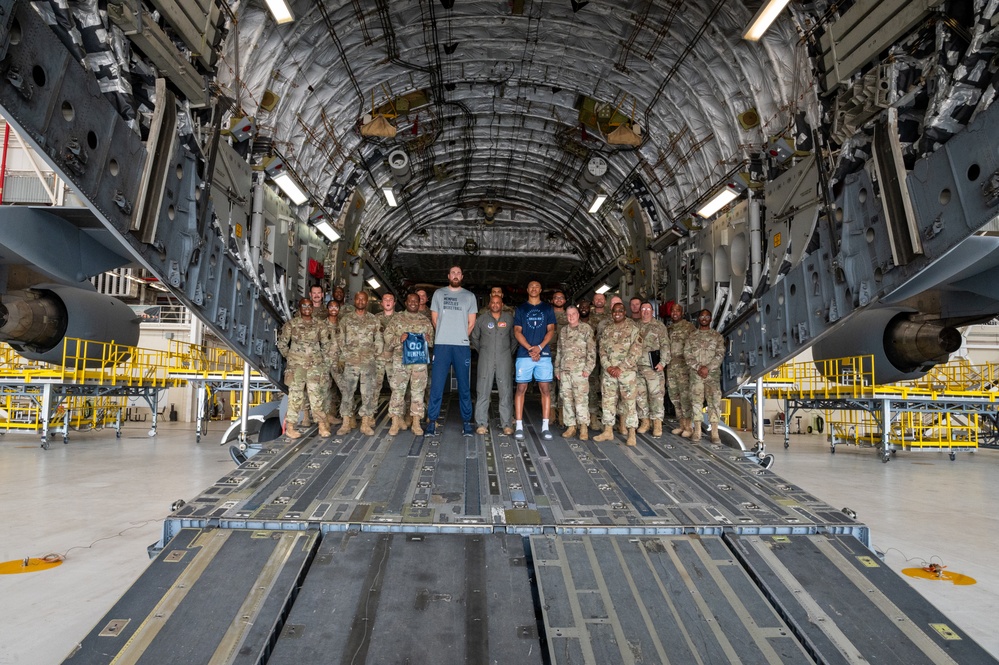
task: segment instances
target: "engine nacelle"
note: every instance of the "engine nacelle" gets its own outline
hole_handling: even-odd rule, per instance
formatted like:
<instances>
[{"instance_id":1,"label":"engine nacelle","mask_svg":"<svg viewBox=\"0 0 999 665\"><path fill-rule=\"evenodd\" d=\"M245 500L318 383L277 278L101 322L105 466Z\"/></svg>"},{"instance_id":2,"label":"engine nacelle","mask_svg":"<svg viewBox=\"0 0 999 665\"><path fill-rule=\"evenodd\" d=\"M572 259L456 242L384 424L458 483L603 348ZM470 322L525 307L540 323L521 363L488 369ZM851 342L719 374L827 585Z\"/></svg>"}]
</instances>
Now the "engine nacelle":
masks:
<instances>
[{"instance_id":1,"label":"engine nacelle","mask_svg":"<svg viewBox=\"0 0 999 665\"><path fill-rule=\"evenodd\" d=\"M97 344L78 351L70 338L99 342L113 342L126 346L135 346L139 337L139 320L130 307L118 300L93 291L57 284L44 284L20 291L14 291L0 296L0 337L25 358L62 365L65 352L72 356L86 352L86 365L93 366L104 360L103 351ZM72 348L65 348L68 342Z\"/></svg>"},{"instance_id":2,"label":"engine nacelle","mask_svg":"<svg viewBox=\"0 0 999 665\"><path fill-rule=\"evenodd\" d=\"M961 334L955 328L931 322L922 323L912 320L913 311L894 308L882 308L860 312L849 321L847 325L812 346L813 356L821 372L829 366L818 361L854 356L872 356L874 363L874 379L876 384L885 384L921 377L935 365L946 362L951 354L961 347ZM835 380L838 376L827 374L827 378ZM864 367L864 372L870 372L870 367Z\"/></svg>"}]
</instances>

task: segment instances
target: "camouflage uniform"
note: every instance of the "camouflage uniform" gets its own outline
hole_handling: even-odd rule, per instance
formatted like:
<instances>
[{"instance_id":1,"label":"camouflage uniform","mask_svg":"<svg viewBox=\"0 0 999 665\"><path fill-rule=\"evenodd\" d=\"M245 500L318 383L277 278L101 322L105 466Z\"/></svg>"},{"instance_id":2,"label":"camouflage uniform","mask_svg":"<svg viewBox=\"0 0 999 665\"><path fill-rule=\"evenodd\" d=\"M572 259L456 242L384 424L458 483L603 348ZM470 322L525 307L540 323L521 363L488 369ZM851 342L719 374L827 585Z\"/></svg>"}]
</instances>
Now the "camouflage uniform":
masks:
<instances>
[{"instance_id":1,"label":"camouflage uniform","mask_svg":"<svg viewBox=\"0 0 999 665\"><path fill-rule=\"evenodd\" d=\"M580 322L574 329L567 324L559 329L557 349L558 353L554 355L554 369L562 385L562 409L563 424L568 427L577 426L588 426L590 421L589 402L589 378L584 378L583 373L589 373L592 377L596 364L596 345L593 330L589 324Z\"/></svg>"},{"instance_id":2,"label":"camouflage uniform","mask_svg":"<svg viewBox=\"0 0 999 665\"><path fill-rule=\"evenodd\" d=\"M700 409L706 397L710 424L718 424L721 410L720 369L725 350L725 344L723 336L713 329L703 330L692 331L685 344L684 353L689 370L691 405L695 419L700 420ZM709 370L708 378L702 379L697 371L700 366L707 366Z\"/></svg>"},{"instance_id":3,"label":"camouflage uniform","mask_svg":"<svg viewBox=\"0 0 999 665\"><path fill-rule=\"evenodd\" d=\"M331 345L326 349L325 355L328 373L331 380L328 395L329 399L326 409L327 414L336 414L340 411L342 399L340 386L342 379L342 372L338 365L342 362L340 358L343 345L338 326L328 316L323 320L324 332Z\"/></svg>"},{"instance_id":4,"label":"camouflage uniform","mask_svg":"<svg viewBox=\"0 0 999 665\"><path fill-rule=\"evenodd\" d=\"M373 417L377 399L376 392L380 386L375 386L375 359L383 352L383 341L378 320L374 315L366 314L359 316L355 310L340 316L338 325L342 346L340 358L344 365L341 387L342 391L341 416L347 418L354 418L354 393L360 381L361 401L359 412L360 417Z\"/></svg>"},{"instance_id":5,"label":"camouflage uniform","mask_svg":"<svg viewBox=\"0 0 999 665\"><path fill-rule=\"evenodd\" d=\"M555 366L554 361L557 352L559 332L562 328L568 326L568 319L564 307L562 312L555 311L556 323L556 327L552 338L549 344L550 351L553 362L553 371ZM551 413L553 417L562 418L564 407L562 400L560 381L553 381L550 386L551 406Z\"/></svg>"},{"instance_id":6,"label":"camouflage uniform","mask_svg":"<svg viewBox=\"0 0 999 665\"><path fill-rule=\"evenodd\" d=\"M625 318L620 325L612 322L604 326L604 330L600 337L599 353L602 369L602 422L605 427L612 427L615 422L617 401L620 394L620 408L628 428L637 428L638 422L636 411L637 381L637 362L641 349L639 328L629 319ZM613 378L606 369L615 366L621 369L619 378Z\"/></svg>"},{"instance_id":7,"label":"camouflage uniform","mask_svg":"<svg viewBox=\"0 0 999 665\"><path fill-rule=\"evenodd\" d=\"M287 360L287 366L285 376L289 391L289 397L286 421L293 424L297 423L302 408L307 406L306 400L316 418L325 420L326 416L325 408L328 401L328 367L325 361L325 352L328 345L328 338L323 324L315 320L296 317L285 323L279 334L277 342L278 349Z\"/></svg>"},{"instance_id":8,"label":"camouflage uniform","mask_svg":"<svg viewBox=\"0 0 999 665\"><path fill-rule=\"evenodd\" d=\"M670 363L670 344L667 327L661 322L653 319L647 323L638 323L643 344L638 363L638 382L637 411L639 419L663 420L665 408L665 377L663 371L658 371L652 367L649 354L654 351L659 351L660 361L664 366Z\"/></svg>"},{"instance_id":9,"label":"camouflage uniform","mask_svg":"<svg viewBox=\"0 0 999 665\"><path fill-rule=\"evenodd\" d=\"M392 360L391 355L386 354L387 349L376 357L375 362L375 395L380 394L385 378L388 377L391 385L391 377L389 374L392 367ZM389 324L399 314L394 312L391 316L386 316L383 310L374 315L379 324L379 328L384 340L384 334Z\"/></svg>"},{"instance_id":10,"label":"camouflage uniform","mask_svg":"<svg viewBox=\"0 0 999 665\"><path fill-rule=\"evenodd\" d=\"M389 414L394 417L405 418L405 397L408 385L411 395L410 414L418 421L423 419L425 411L425 403L424 396L429 377L427 364L404 365L402 361L402 334L413 333L423 334L427 342L428 358L432 357L434 330L430 321L422 314L405 311L393 315L388 319L383 336L385 353L391 360L389 375L391 394Z\"/></svg>"},{"instance_id":11,"label":"camouflage uniform","mask_svg":"<svg viewBox=\"0 0 999 665\"><path fill-rule=\"evenodd\" d=\"M591 414L596 416L599 421L600 409L601 379L601 372L600 359L598 354L596 366L589 376L589 409ZM590 325L594 332L595 339L598 340L603 329L602 322L610 320L610 316L606 312L602 314L591 310L587 323Z\"/></svg>"},{"instance_id":12,"label":"camouflage uniform","mask_svg":"<svg viewBox=\"0 0 999 665\"><path fill-rule=\"evenodd\" d=\"M693 415L691 403L689 372L684 354L684 347L689 336L695 329L693 324L684 318L679 321L675 322L668 328L670 341L671 356L670 365L667 369L667 374L670 398L674 406L678 419L692 419Z\"/></svg>"}]
</instances>

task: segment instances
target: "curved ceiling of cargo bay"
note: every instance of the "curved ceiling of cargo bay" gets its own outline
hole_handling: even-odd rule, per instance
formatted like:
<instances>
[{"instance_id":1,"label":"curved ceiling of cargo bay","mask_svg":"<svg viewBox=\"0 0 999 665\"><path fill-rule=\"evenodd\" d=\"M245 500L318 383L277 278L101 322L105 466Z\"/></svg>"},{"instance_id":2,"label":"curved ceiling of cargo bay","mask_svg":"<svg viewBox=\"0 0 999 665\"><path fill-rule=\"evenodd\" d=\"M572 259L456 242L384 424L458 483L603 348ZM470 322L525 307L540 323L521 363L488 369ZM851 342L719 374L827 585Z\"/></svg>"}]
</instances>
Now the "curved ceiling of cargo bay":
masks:
<instances>
[{"instance_id":1,"label":"curved ceiling of cargo bay","mask_svg":"<svg viewBox=\"0 0 999 665\"><path fill-rule=\"evenodd\" d=\"M437 279L444 274L420 275L437 257L446 265L471 237L481 260L492 257L495 272L478 276L484 281L509 283L522 277L516 270L502 274L502 261L516 260L525 272L541 266L556 281L566 281L633 254L684 216L772 135L783 131L812 96L807 66L791 18L785 14L758 44L740 38L759 3L720 0L546 1L535 0L293 1L294 22L277 26L260 0L235 6L237 22L220 64L220 80L229 87L241 113L256 117L260 136L270 138L317 200L335 214L355 188L366 200L361 240L368 254L406 279ZM374 111L396 129L395 137L365 136L361 130ZM395 149L404 149L411 176L393 178L387 157ZM606 160L606 173L586 183L587 163L596 155ZM394 185L400 204L389 208L380 188ZM737 118L753 108L761 122L746 129ZM596 213L588 212L597 192L611 197ZM639 146L617 143L608 136L617 132Z\"/></svg>"}]
</instances>

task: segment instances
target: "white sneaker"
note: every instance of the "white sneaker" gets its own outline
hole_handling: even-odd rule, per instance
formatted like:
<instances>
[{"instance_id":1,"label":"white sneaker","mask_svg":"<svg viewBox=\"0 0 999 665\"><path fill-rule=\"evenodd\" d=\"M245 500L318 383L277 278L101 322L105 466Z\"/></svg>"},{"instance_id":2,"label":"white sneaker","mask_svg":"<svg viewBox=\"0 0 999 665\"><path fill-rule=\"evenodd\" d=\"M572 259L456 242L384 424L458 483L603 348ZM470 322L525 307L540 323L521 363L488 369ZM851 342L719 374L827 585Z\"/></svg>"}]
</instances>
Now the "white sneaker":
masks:
<instances>
[{"instance_id":1,"label":"white sneaker","mask_svg":"<svg viewBox=\"0 0 999 665\"><path fill-rule=\"evenodd\" d=\"M546 429L542 431L542 438L546 440L552 440L553 436L550 430Z\"/></svg>"}]
</instances>

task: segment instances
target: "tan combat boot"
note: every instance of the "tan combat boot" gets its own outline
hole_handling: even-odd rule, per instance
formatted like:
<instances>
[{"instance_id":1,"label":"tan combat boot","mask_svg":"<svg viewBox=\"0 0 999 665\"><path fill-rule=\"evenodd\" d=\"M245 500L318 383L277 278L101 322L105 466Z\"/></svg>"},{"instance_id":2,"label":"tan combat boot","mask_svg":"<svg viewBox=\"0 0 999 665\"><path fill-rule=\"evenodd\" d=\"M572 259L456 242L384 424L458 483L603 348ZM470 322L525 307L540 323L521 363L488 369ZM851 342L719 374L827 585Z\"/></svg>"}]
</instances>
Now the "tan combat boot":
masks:
<instances>
[{"instance_id":1,"label":"tan combat boot","mask_svg":"<svg viewBox=\"0 0 999 665\"><path fill-rule=\"evenodd\" d=\"M327 416L327 423L329 426L338 425L342 423L342 419L335 414L336 413L332 413Z\"/></svg>"},{"instance_id":2,"label":"tan combat boot","mask_svg":"<svg viewBox=\"0 0 999 665\"><path fill-rule=\"evenodd\" d=\"M637 432L641 434L648 432L650 425L650 420L647 418L641 418Z\"/></svg>"},{"instance_id":3,"label":"tan combat boot","mask_svg":"<svg viewBox=\"0 0 999 665\"><path fill-rule=\"evenodd\" d=\"M365 435L370 436L374 435L373 425L375 420L371 417L362 417L361 422L360 428L360 432Z\"/></svg>"},{"instance_id":4,"label":"tan combat boot","mask_svg":"<svg viewBox=\"0 0 999 665\"><path fill-rule=\"evenodd\" d=\"M662 420L653 420L652 423L653 437L657 438L661 437L663 433Z\"/></svg>"},{"instance_id":5,"label":"tan combat boot","mask_svg":"<svg viewBox=\"0 0 999 665\"><path fill-rule=\"evenodd\" d=\"M593 437L593 441L595 442L614 441L614 435L613 426L605 425L602 433L597 435Z\"/></svg>"},{"instance_id":6,"label":"tan combat boot","mask_svg":"<svg viewBox=\"0 0 999 665\"><path fill-rule=\"evenodd\" d=\"M701 423L702 422L698 421L693 423L690 438L691 442L698 442L701 438Z\"/></svg>"},{"instance_id":7,"label":"tan combat boot","mask_svg":"<svg viewBox=\"0 0 999 665\"><path fill-rule=\"evenodd\" d=\"M406 431L410 428L409 418L406 417L401 415L399 427L400 431Z\"/></svg>"},{"instance_id":8,"label":"tan combat boot","mask_svg":"<svg viewBox=\"0 0 999 665\"><path fill-rule=\"evenodd\" d=\"M589 428L588 424L581 424L579 430L579 439L582 441L587 441L589 438Z\"/></svg>"},{"instance_id":9,"label":"tan combat boot","mask_svg":"<svg viewBox=\"0 0 999 665\"><path fill-rule=\"evenodd\" d=\"M684 425L685 419L681 418L678 418L678 426L671 430L671 434L677 435L681 434L684 430Z\"/></svg>"},{"instance_id":10,"label":"tan combat boot","mask_svg":"<svg viewBox=\"0 0 999 665\"><path fill-rule=\"evenodd\" d=\"M681 437L689 439L691 437L692 433L693 424L691 419L684 419L683 424L683 429L680 435Z\"/></svg>"},{"instance_id":11,"label":"tan combat boot","mask_svg":"<svg viewBox=\"0 0 999 665\"><path fill-rule=\"evenodd\" d=\"M618 420L618 431L622 434L626 435L628 430L626 424L624 415L619 415Z\"/></svg>"},{"instance_id":12,"label":"tan combat boot","mask_svg":"<svg viewBox=\"0 0 999 665\"><path fill-rule=\"evenodd\" d=\"M307 409L302 416L302 424L303 428L307 428L312 425L311 412Z\"/></svg>"},{"instance_id":13,"label":"tan combat boot","mask_svg":"<svg viewBox=\"0 0 999 665\"><path fill-rule=\"evenodd\" d=\"M285 434L289 439L298 439L303 435L297 431L293 423L289 421L286 421Z\"/></svg>"},{"instance_id":14,"label":"tan combat boot","mask_svg":"<svg viewBox=\"0 0 999 665\"><path fill-rule=\"evenodd\" d=\"M398 434L401 428L402 422L402 418L398 416L392 416L391 421L391 425L388 434L390 436L394 436Z\"/></svg>"},{"instance_id":15,"label":"tan combat boot","mask_svg":"<svg viewBox=\"0 0 999 665\"><path fill-rule=\"evenodd\" d=\"M421 419L420 417L413 415L411 422L411 429L413 434L419 436L424 434L420 421Z\"/></svg>"},{"instance_id":16,"label":"tan combat boot","mask_svg":"<svg viewBox=\"0 0 999 665\"><path fill-rule=\"evenodd\" d=\"M336 435L342 436L350 433L351 430L356 426L354 418L351 416L347 416L349 417L344 418L341 427L337 430Z\"/></svg>"},{"instance_id":17,"label":"tan combat boot","mask_svg":"<svg viewBox=\"0 0 999 665\"><path fill-rule=\"evenodd\" d=\"M572 438L576 436L577 430L576 426L570 426L563 432L562 437L568 439Z\"/></svg>"},{"instance_id":18,"label":"tan combat boot","mask_svg":"<svg viewBox=\"0 0 999 665\"><path fill-rule=\"evenodd\" d=\"M712 423L710 435L710 441L713 443L721 443L720 436L720 431L717 423Z\"/></svg>"},{"instance_id":19,"label":"tan combat boot","mask_svg":"<svg viewBox=\"0 0 999 665\"><path fill-rule=\"evenodd\" d=\"M329 426L323 419L319 419L317 424L318 428L319 435L324 438L331 437L331 432Z\"/></svg>"},{"instance_id":20,"label":"tan combat boot","mask_svg":"<svg viewBox=\"0 0 999 665\"><path fill-rule=\"evenodd\" d=\"M628 433L627 438L626 445L632 447L637 445L636 436L636 428L628 428Z\"/></svg>"}]
</instances>

